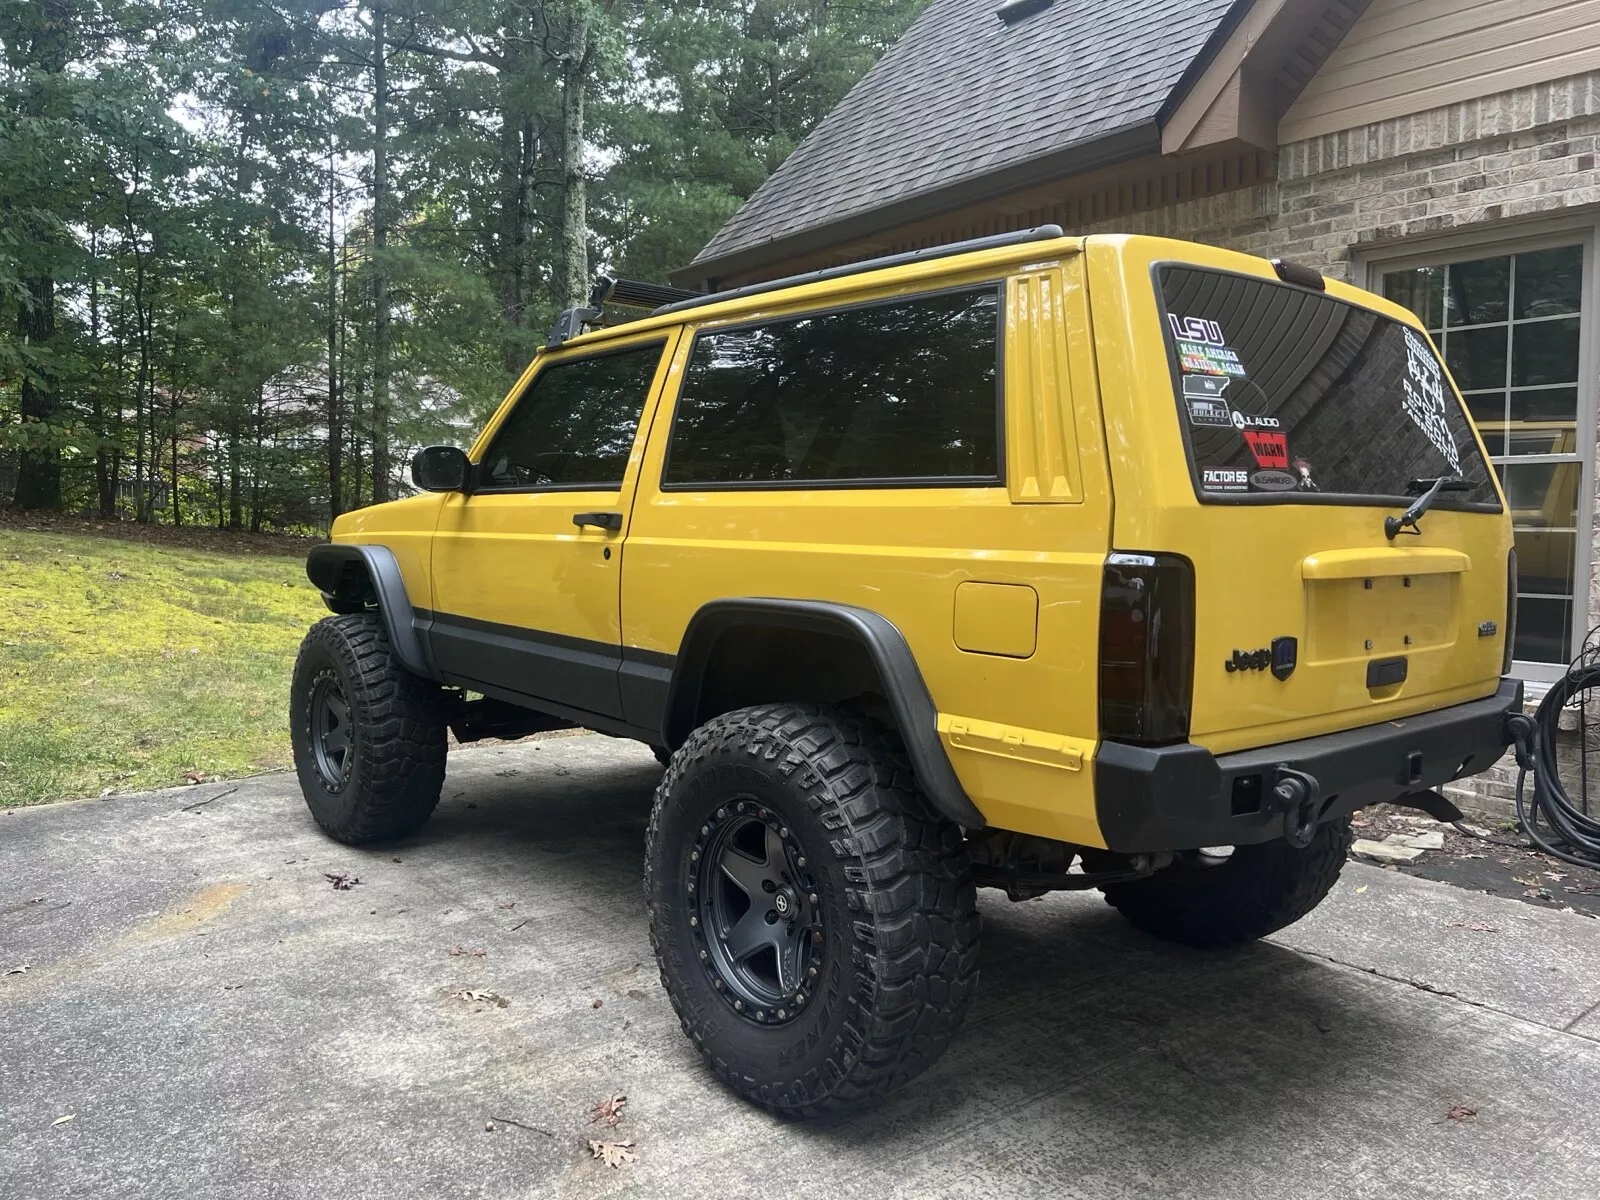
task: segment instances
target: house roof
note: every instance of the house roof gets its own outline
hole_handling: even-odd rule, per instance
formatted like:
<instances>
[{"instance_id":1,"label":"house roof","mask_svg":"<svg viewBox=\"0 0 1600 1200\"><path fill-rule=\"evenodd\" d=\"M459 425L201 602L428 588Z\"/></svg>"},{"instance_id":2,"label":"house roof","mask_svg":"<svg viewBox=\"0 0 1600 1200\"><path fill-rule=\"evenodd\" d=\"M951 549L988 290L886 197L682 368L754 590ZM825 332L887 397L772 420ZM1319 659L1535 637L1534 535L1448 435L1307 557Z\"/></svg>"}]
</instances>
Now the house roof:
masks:
<instances>
[{"instance_id":1,"label":"house roof","mask_svg":"<svg viewBox=\"0 0 1600 1200\"><path fill-rule=\"evenodd\" d=\"M1068 169L1085 169L1160 147L1157 117L1227 20L1236 0L1063 0L1010 26L996 16L999 0L936 0L729 220L697 256L694 270L705 276L761 247L808 241L805 235L848 225L861 235L892 224L918 201L965 199L978 181L1035 165L1042 176Z\"/></svg>"}]
</instances>

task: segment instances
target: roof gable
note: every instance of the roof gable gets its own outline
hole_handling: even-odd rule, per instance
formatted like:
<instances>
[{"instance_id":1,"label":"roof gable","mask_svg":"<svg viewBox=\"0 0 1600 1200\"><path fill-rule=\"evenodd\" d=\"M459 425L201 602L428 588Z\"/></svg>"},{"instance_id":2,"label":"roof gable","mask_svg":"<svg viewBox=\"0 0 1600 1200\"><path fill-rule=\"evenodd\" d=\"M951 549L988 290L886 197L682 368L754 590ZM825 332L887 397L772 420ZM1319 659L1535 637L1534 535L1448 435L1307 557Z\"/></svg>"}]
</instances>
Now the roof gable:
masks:
<instances>
[{"instance_id":1,"label":"roof gable","mask_svg":"<svg viewBox=\"0 0 1600 1200\"><path fill-rule=\"evenodd\" d=\"M996 17L997 0L934 0L930 7L720 230L695 261L702 263L901 204L914 198L953 189L1007 167L1053 156L1137 129L1146 133L1152 146L1160 147L1155 121L1174 89L1227 17L1234 0L1064 0L1009 27Z\"/></svg>"}]
</instances>

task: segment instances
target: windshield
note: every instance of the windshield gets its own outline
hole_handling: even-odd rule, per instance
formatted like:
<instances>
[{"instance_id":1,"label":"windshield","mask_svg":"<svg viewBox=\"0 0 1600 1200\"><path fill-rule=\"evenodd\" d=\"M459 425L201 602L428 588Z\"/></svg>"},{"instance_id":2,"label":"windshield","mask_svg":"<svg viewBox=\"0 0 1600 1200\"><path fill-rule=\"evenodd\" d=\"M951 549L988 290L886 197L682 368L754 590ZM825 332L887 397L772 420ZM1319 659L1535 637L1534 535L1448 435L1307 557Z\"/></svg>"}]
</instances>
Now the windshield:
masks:
<instances>
[{"instance_id":1,"label":"windshield","mask_svg":"<svg viewBox=\"0 0 1600 1200\"><path fill-rule=\"evenodd\" d=\"M1434 506L1500 511L1490 472L1443 368L1425 337L1397 321L1326 295L1263 279L1169 264L1157 269L1167 342L1197 495L1204 501L1408 503L1418 489L1408 485L1446 475L1469 481L1468 490L1441 494Z\"/></svg>"}]
</instances>

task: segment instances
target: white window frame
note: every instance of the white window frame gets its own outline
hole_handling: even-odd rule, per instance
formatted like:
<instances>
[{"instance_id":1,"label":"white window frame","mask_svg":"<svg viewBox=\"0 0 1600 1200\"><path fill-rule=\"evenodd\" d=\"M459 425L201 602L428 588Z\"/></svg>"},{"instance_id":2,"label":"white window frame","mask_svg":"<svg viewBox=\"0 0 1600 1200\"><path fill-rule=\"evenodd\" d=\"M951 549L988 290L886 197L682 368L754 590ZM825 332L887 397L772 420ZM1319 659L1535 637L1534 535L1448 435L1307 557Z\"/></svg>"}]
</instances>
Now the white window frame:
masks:
<instances>
[{"instance_id":1,"label":"white window frame","mask_svg":"<svg viewBox=\"0 0 1600 1200\"><path fill-rule=\"evenodd\" d=\"M1523 253L1580 242L1584 251L1581 284L1577 434L1582 469L1579 491L1571 643L1576 655L1590 626L1591 565L1595 532L1596 410L1600 400L1600 370L1596 370L1597 324L1600 320L1600 273L1596 269L1596 249L1600 242L1600 217L1591 212L1581 215L1513 223L1364 250L1354 256L1352 277L1358 285L1382 294L1382 274L1506 254ZM1552 682L1562 677L1567 665L1515 660L1511 671L1516 677L1535 682ZM1569 461L1557 455L1514 456L1515 464Z\"/></svg>"}]
</instances>

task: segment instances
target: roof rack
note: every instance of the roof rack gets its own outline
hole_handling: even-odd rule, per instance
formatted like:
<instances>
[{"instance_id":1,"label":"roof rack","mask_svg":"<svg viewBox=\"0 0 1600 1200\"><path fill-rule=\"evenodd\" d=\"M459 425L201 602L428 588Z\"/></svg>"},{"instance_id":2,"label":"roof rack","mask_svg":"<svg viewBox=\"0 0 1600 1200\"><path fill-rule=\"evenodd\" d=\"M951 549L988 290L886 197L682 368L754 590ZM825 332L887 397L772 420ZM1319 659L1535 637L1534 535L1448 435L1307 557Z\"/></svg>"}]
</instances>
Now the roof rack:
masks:
<instances>
[{"instance_id":1,"label":"roof rack","mask_svg":"<svg viewBox=\"0 0 1600 1200\"><path fill-rule=\"evenodd\" d=\"M582 332L585 325L597 324L603 320L603 305L608 303L626 307L655 310L673 303L690 301L700 297L703 293L671 286L600 275L592 289L586 306L564 309L558 316L547 338L546 347L553 349Z\"/></svg>"},{"instance_id":2,"label":"roof rack","mask_svg":"<svg viewBox=\"0 0 1600 1200\"><path fill-rule=\"evenodd\" d=\"M1065 233L1060 225L1048 224L1028 229L978 238L870 259L706 294L696 294L664 304L654 310L654 316L671 313L707 304L884 268L971 252L1064 237Z\"/></svg>"}]
</instances>

